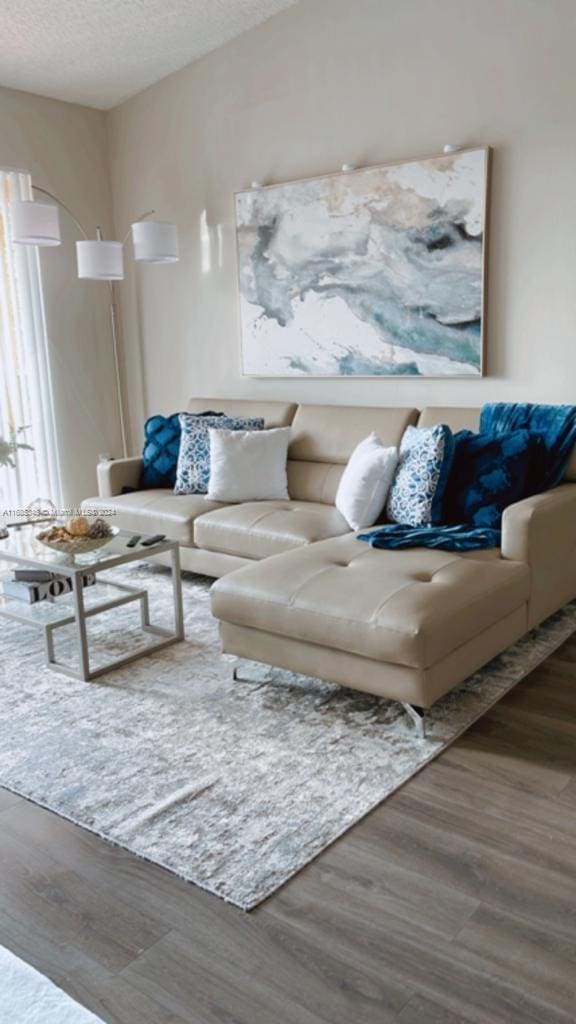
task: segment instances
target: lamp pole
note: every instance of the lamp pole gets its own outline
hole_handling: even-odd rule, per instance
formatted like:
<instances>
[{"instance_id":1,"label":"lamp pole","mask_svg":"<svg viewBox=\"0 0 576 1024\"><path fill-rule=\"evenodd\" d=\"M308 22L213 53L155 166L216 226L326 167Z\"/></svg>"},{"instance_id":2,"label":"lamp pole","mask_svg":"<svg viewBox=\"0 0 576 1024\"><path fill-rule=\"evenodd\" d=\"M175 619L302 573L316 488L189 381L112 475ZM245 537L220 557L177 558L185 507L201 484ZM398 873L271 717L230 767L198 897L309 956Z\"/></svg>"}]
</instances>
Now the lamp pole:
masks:
<instances>
[{"instance_id":1,"label":"lamp pole","mask_svg":"<svg viewBox=\"0 0 576 1024\"><path fill-rule=\"evenodd\" d=\"M117 401L123 458L127 458L128 453L120 363L120 359L117 326L114 285L113 280L108 281L110 300L109 311L113 348L113 354ZM90 236L82 223L68 206L57 196L47 189L33 184L33 190L47 196L60 206L69 216L84 239L89 240ZM140 215L135 221L142 221L153 215L156 211L150 210ZM96 227L96 235L98 240L102 240L102 233L100 227ZM123 240L123 246L127 240L130 232L129 230Z\"/></svg>"}]
</instances>

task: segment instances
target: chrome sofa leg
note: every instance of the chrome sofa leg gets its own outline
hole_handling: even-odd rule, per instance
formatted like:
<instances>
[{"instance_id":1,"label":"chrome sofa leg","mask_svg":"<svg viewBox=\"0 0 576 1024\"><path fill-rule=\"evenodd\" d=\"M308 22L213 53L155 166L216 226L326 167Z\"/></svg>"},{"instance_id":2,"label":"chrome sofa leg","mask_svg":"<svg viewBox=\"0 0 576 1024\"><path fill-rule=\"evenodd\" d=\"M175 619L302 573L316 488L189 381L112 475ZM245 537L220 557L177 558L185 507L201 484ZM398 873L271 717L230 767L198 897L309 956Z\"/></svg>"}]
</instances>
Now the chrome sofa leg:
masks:
<instances>
[{"instance_id":1,"label":"chrome sofa leg","mask_svg":"<svg viewBox=\"0 0 576 1024\"><path fill-rule=\"evenodd\" d=\"M252 684L256 686L261 685L265 685L271 681L271 677L264 678L260 678L248 675L249 674L242 674L240 669L236 664L232 669L232 681Z\"/></svg>"},{"instance_id":2,"label":"chrome sofa leg","mask_svg":"<svg viewBox=\"0 0 576 1024\"><path fill-rule=\"evenodd\" d=\"M426 732L425 709L405 702L400 702L402 706L414 723L419 738L423 739L426 738Z\"/></svg>"},{"instance_id":3,"label":"chrome sofa leg","mask_svg":"<svg viewBox=\"0 0 576 1024\"><path fill-rule=\"evenodd\" d=\"M425 709L405 702L399 702L414 723L418 737L422 739L426 738ZM241 671L238 665L234 665L232 669L232 675L233 681L238 682L251 684L257 687L266 685L272 681L271 677L265 678L260 678L241 673Z\"/></svg>"},{"instance_id":4,"label":"chrome sofa leg","mask_svg":"<svg viewBox=\"0 0 576 1024\"><path fill-rule=\"evenodd\" d=\"M254 680L252 680L245 677L240 674L240 670L237 666L233 666L232 671L232 677L233 681L250 682Z\"/></svg>"}]
</instances>

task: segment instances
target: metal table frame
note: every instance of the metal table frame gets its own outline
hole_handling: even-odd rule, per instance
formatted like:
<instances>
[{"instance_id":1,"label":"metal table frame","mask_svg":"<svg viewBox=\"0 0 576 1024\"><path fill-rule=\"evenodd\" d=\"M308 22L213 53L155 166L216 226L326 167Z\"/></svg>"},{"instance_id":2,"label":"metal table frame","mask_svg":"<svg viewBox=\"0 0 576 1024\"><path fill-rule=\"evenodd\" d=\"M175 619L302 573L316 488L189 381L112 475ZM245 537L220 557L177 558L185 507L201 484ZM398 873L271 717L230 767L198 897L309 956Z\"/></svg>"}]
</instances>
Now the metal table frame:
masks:
<instances>
[{"instance_id":1,"label":"metal table frame","mask_svg":"<svg viewBox=\"0 0 576 1024\"><path fill-rule=\"evenodd\" d=\"M51 622L34 621L31 617L17 610L18 601L7 598L0 608L0 615L44 631L48 667L76 679L90 681L114 669L185 639L180 568L179 546L177 542L167 540L145 549L127 550L109 559L100 567L99 562L80 564L55 563L49 570L71 579L74 614L67 613ZM90 669L90 656L87 632L87 620L95 615L133 602L140 602L140 619L142 632L159 637L158 641L150 644L133 654L123 655L96 669ZM148 560L163 553L169 553L171 563L174 621L173 630L150 623L148 592L144 589L106 578L98 580L99 573L133 561ZM54 637L55 630L72 623L76 623L76 640L79 662L79 670L58 661L55 654ZM88 573L96 574L96 587L100 581L120 592L119 596L87 608L84 601L83 577ZM0 560L34 568L48 569L47 563L6 552L0 548Z\"/></svg>"}]
</instances>

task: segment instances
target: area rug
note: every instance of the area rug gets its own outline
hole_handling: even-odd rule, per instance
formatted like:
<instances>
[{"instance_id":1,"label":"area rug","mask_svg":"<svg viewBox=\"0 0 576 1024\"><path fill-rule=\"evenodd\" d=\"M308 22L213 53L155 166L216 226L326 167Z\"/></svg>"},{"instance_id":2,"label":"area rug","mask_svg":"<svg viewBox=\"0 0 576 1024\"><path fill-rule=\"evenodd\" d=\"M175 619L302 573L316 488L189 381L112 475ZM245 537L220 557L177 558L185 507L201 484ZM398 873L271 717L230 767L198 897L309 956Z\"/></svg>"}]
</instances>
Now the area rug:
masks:
<instances>
[{"instance_id":1,"label":"area rug","mask_svg":"<svg viewBox=\"0 0 576 1024\"><path fill-rule=\"evenodd\" d=\"M104 1024L101 1020L84 1008L32 967L3 947L0 947L0 1024Z\"/></svg>"},{"instance_id":2,"label":"area rug","mask_svg":"<svg viewBox=\"0 0 576 1024\"><path fill-rule=\"evenodd\" d=\"M187 641L108 673L93 683L78 682L44 668L41 636L20 625L2 620L0 638L2 697L0 704L0 784L245 909L252 909L432 759L576 630L576 603L565 608L434 706L429 718L428 738L419 739L410 720L397 704L284 671L258 668L259 684L232 681L233 660L220 656L216 624L210 615L209 580L189 575L183 581ZM128 606L90 621L91 642L99 659L106 651L125 652L134 648L136 612ZM167 618L172 605L169 571L139 565L123 570L123 580L148 585L154 616ZM60 655L71 640L67 626L56 644Z\"/></svg>"}]
</instances>

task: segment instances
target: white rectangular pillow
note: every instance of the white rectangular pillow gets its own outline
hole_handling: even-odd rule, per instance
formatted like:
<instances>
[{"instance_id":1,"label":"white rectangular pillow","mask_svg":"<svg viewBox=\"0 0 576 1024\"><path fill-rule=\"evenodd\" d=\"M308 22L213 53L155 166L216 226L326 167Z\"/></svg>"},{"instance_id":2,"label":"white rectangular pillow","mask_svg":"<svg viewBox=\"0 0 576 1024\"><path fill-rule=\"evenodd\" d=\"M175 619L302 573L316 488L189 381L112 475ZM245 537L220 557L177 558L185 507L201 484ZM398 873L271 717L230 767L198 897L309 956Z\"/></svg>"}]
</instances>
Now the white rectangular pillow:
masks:
<instances>
[{"instance_id":1,"label":"white rectangular pillow","mask_svg":"<svg viewBox=\"0 0 576 1024\"><path fill-rule=\"evenodd\" d=\"M208 501L237 502L282 499L289 499L287 483L287 453L291 430L287 427L258 431L234 431L223 429L210 429L210 474L207 497Z\"/></svg>"},{"instance_id":2,"label":"white rectangular pillow","mask_svg":"<svg viewBox=\"0 0 576 1024\"><path fill-rule=\"evenodd\" d=\"M350 457L339 484L335 502L337 508L354 530L365 528L374 524L385 506L386 500L398 463L398 450L394 447L385 448L376 434L372 433L356 446Z\"/></svg>"}]
</instances>

